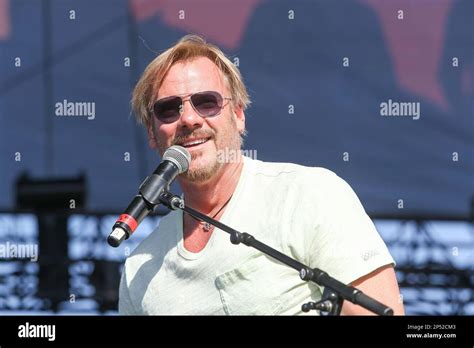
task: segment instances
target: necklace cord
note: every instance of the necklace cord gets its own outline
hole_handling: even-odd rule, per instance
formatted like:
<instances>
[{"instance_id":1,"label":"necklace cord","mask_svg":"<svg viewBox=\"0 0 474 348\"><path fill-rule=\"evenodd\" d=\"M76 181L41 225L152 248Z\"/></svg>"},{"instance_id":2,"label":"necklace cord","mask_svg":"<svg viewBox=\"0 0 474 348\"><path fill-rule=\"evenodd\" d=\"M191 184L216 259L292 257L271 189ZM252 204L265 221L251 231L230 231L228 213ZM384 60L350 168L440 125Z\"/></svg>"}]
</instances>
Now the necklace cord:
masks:
<instances>
[{"instance_id":1,"label":"necklace cord","mask_svg":"<svg viewBox=\"0 0 474 348\"><path fill-rule=\"evenodd\" d=\"M204 225L204 229L208 231L209 229L210 231L211 226L210 224L200 219L188 214L190 217L199 222L199 223ZM222 206L211 218L213 218L213 219L226 207L232 198L233 194L229 197L229 198Z\"/></svg>"}]
</instances>

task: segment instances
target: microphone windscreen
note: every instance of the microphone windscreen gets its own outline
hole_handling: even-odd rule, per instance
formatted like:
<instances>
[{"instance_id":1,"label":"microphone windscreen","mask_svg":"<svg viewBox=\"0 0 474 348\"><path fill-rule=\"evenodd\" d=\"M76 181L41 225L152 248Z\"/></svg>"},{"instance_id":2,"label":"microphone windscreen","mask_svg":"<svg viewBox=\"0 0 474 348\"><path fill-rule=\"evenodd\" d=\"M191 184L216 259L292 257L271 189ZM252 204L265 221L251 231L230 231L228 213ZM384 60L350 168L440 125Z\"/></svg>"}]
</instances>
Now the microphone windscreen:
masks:
<instances>
[{"instance_id":1,"label":"microphone windscreen","mask_svg":"<svg viewBox=\"0 0 474 348\"><path fill-rule=\"evenodd\" d=\"M173 162L179 169L179 174L187 171L191 160L191 156L188 150L181 146L177 145L173 145L166 150L163 156L163 160L167 160Z\"/></svg>"}]
</instances>

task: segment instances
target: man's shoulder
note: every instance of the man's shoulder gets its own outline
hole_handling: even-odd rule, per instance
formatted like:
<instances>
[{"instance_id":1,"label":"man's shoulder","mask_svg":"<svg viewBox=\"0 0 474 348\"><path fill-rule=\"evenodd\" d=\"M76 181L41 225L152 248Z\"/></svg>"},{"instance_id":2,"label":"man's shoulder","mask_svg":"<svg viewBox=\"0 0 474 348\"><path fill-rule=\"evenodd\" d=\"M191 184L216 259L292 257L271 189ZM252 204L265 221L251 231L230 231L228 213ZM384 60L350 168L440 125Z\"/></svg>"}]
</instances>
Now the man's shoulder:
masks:
<instances>
[{"instance_id":1,"label":"man's shoulder","mask_svg":"<svg viewBox=\"0 0 474 348\"><path fill-rule=\"evenodd\" d=\"M313 166L315 167L286 162L269 162L258 160L248 159L249 164L249 173L254 176L259 176L267 178L274 178L293 181L309 182L313 185L317 185L319 184L326 185L332 183L337 184L343 180L335 173L329 169L323 167Z\"/></svg>"},{"instance_id":2,"label":"man's shoulder","mask_svg":"<svg viewBox=\"0 0 474 348\"><path fill-rule=\"evenodd\" d=\"M312 167L291 163L266 162L253 159L249 168L249 174L252 178L252 185L254 189L263 191L266 194L270 194L274 195L291 193L293 196L304 197L311 200L314 203L317 199L325 200L329 197L339 200L343 199L348 200L354 200L354 190L345 180L329 169L322 167Z\"/></svg>"}]
</instances>

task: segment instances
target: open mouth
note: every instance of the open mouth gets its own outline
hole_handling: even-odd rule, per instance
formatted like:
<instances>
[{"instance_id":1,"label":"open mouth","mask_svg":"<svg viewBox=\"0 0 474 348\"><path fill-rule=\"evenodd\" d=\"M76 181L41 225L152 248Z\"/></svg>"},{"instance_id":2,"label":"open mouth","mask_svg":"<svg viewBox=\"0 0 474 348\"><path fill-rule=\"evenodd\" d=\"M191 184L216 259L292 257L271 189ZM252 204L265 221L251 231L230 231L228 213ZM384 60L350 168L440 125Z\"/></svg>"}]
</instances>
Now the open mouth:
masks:
<instances>
[{"instance_id":1,"label":"open mouth","mask_svg":"<svg viewBox=\"0 0 474 348\"><path fill-rule=\"evenodd\" d=\"M207 138L198 139L188 140L178 144L186 148L195 148L207 142L212 138L209 137Z\"/></svg>"}]
</instances>

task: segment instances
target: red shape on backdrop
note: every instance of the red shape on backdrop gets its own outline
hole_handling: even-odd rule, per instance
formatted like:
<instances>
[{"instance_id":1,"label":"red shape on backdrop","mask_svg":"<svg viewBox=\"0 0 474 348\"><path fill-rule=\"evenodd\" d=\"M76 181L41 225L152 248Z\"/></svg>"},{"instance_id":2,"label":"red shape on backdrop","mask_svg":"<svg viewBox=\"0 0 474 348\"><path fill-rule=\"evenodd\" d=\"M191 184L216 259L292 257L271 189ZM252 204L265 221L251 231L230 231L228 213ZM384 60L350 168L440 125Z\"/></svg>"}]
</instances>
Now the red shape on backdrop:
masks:
<instances>
[{"instance_id":1,"label":"red shape on backdrop","mask_svg":"<svg viewBox=\"0 0 474 348\"><path fill-rule=\"evenodd\" d=\"M162 18L165 24L184 31L199 34L228 49L237 49L239 46L244 35L248 21L256 8L263 0L215 1L208 1L176 0L172 1L162 0L130 0L130 7L135 18L140 21L146 20L159 14ZM180 19L180 11L184 11L184 15L185 19Z\"/></svg>"},{"instance_id":2,"label":"red shape on backdrop","mask_svg":"<svg viewBox=\"0 0 474 348\"><path fill-rule=\"evenodd\" d=\"M428 99L444 109L449 107L438 77L439 66L442 55L447 19L453 4L453 0L437 1L423 1L401 0L397 1L361 0L373 9L379 17L390 54L393 60L394 70L400 86L414 94ZM399 9L404 11L404 20L397 19Z\"/></svg>"},{"instance_id":3,"label":"red shape on backdrop","mask_svg":"<svg viewBox=\"0 0 474 348\"><path fill-rule=\"evenodd\" d=\"M10 25L9 4L9 0L0 0L0 40L6 40L10 35Z\"/></svg>"}]
</instances>

